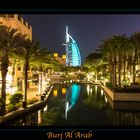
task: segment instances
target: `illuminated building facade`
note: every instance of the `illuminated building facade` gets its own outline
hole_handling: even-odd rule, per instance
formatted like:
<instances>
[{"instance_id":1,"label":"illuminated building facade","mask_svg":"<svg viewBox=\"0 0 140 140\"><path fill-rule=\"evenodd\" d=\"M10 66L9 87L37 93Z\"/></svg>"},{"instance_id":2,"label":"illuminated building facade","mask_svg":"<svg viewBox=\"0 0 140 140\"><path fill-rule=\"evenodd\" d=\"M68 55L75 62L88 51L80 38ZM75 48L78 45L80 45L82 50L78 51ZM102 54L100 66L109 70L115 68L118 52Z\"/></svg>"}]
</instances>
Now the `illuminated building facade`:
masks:
<instances>
[{"instance_id":1,"label":"illuminated building facade","mask_svg":"<svg viewBox=\"0 0 140 140\"><path fill-rule=\"evenodd\" d=\"M10 60L10 67L9 65L8 70L6 78L7 83L6 84L6 92L8 93L12 93L12 95L15 91L20 90L22 91L23 89L23 66L19 61L19 60L14 64L12 60ZM0 14L0 26L4 26L9 27L12 29L17 29L17 32L27 36L26 38L31 40L32 42L32 27L20 16L16 14ZM31 68L28 72L29 77L28 80L28 88L29 86L29 82L33 74L31 70ZM2 80L1 76L1 72L0 75L0 89L1 87L1 78Z\"/></svg>"},{"instance_id":2,"label":"illuminated building facade","mask_svg":"<svg viewBox=\"0 0 140 140\"><path fill-rule=\"evenodd\" d=\"M27 35L27 39L28 37L31 41L32 39L32 27L28 24L29 23L24 20L23 19L22 17L16 14L0 14L0 25L5 25L5 26L13 28L19 30L17 31L23 35Z\"/></svg>"},{"instance_id":3,"label":"illuminated building facade","mask_svg":"<svg viewBox=\"0 0 140 140\"><path fill-rule=\"evenodd\" d=\"M62 55L62 57L57 55L59 54L58 53L54 53L54 58L57 62L58 61L59 64L64 65L66 64L66 55Z\"/></svg>"},{"instance_id":4,"label":"illuminated building facade","mask_svg":"<svg viewBox=\"0 0 140 140\"><path fill-rule=\"evenodd\" d=\"M66 26L66 45L65 43L66 47L66 66L81 66L81 57L80 52L78 46L76 42L71 36L68 32L68 26Z\"/></svg>"}]
</instances>

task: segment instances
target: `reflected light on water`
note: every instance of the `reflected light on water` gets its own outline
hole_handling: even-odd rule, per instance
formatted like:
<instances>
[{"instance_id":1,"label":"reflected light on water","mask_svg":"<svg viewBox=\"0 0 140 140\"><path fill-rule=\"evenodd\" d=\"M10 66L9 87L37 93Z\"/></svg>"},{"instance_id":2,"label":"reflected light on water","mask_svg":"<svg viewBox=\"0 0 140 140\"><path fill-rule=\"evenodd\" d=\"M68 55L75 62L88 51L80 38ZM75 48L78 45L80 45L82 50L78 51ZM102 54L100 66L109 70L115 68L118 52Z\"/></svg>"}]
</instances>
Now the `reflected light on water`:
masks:
<instances>
[{"instance_id":1,"label":"reflected light on water","mask_svg":"<svg viewBox=\"0 0 140 140\"><path fill-rule=\"evenodd\" d=\"M89 97L89 93L90 87L91 86L87 85L87 93Z\"/></svg>"},{"instance_id":2,"label":"reflected light on water","mask_svg":"<svg viewBox=\"0 0 140 140\"><path fill-rule=\"evenodd\" d=\"M105 101L107 104L107 98L105 96Z\"/></svg>"},{"instance_id":3,"label":"reflected light on water","mask_svg":"<svg viewBox=\"0 0 140 140\"><path fill-rule=\"evenodd\" d=\"M101 96L103 96L103 89L101 89Z\"/></svg>"},{"instance_id":4,"label":"reflected light on water","mask_svg":"<svg viewBox=\"0 0 140 140\"><path fill-rule=\"evenodd\" d=\"M44 109L42 110L47 111L48 106L46 105Z\"/></svg>"},{"instance_id":5,"label":"reflected light on water","mask_svg":"<svg viewBox=\"0 0 140 140\"><path fill-rule=\"evenodd\" d=\"M74 84L68 89L67 90L66 98L65 111L65 119L67 119L67 114L70 109L75 105L78 99L80 92L80 86L76 84Z\"/></svg>"},{"instance_id":6,"label":"reflected light on water","mask_svg":"<svg viewBox=\"0 0 140 140\"><path fill-rule=\"evenodd\" d=\"M59 91L55 89L53 92L53 96L56 97L57 97L58 92Z\"/></svg>"},{"instance_id":7,"label":"reflected light on water","mask_svg":"<svg viewBox=\"0 0 140 140\"><path fill-rule=\"evenodd\" d=\"M66 93L66 88L62 88L62 94L65 95Z\"/></svg>"},{"instance_id":8,"label":"reflected light on water","mask_svg":"<svg viewBox=\"0 0 140 140\"><path fill-rule=\"evenodd\" d=\"M95 94L97 94L97 86L95 86Z\"/></svg>"},{"instance_id":9,"label":"reflected light on water","mask_svg":"<svg viewBox=\"0 0 140 140\"><path fill-rule=\"evenodd\" d=\"M93 89L91 87L90 89L90 94L92 97L92 93Z\"/></svg>"},{"instance_id":10,"label":"reflected light on water","mask_svg":"<svg viewBox=\"0 0 140 140\"><path fill-rule=\"evenodd\" d=\"M67 114L69 106L69 104L70 103L66 102L65 107L65 119L67 119Z\"/></svg>"},{"instance_id":11,"label":"reflected light on water","mask_svg":"<svg viewBox=\"0 0 140 140\"><path fill-rule=\"evenodd\" d=\"M39 110L38 113L38 124L41 124L41 110Z\"/></svg>"}]
</instances>

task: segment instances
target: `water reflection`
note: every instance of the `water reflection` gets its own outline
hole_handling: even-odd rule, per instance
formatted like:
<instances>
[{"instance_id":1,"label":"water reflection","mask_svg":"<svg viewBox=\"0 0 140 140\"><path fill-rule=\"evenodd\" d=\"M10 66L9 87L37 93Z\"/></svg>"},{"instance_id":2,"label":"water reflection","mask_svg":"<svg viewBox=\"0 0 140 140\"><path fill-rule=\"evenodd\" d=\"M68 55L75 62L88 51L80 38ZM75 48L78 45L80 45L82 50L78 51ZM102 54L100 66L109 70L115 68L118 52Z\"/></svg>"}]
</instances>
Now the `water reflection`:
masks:
<instances>
[{"instance_id":1,"label":"water reflection","mask_svg":"<svg viewBox=\"0 0 140 140\"><path fill-rule=\"evenodd\" d=\"M101 90L101 96L103 96L103 92L104 92L102 88Z\"/></svg>"},{"instance_id":2,"label":"water reflection","mask_svg":"<svg viewBox=\"0 0 140 140\"><path fill-rule=\"evenodd\" d=\"M56 97L57 97L58 91L56 88L54 91L53 89L53 96Z\"/></svg>"},{"instance_id":3,"label":"water reflection","mask_svg":"<svg viewBox=\"0 0 140 140\"><path fill-rule=\"evenodd\" d=\"M92 94L93 90L91 85L87 84L87 94L88 96L92 96Z\"/></svg>"},{"instance_id":4,"label":"water reflection","mask_svg":"<svg viewBox=\"0 0 140 140\"><path fill-rule=\"evenodd\" d=\"M41 126L56 125L110 125L140 125L140 103L138 102L112 102L112 101L104 92L99 86L95 85L87 84L89 85L80 85L76 84L64 85L56 84L49 97L47 103L42 109L35 112L22 117L22 120L21 118L9 123L6 124L9 125L14 125L33 126L37 125Z\"/></svg>"},{"instance_id":5,"label":"water reflection","mask_svg":"<svg viewBox=\"0 0 140 140\"><path fill-rule=\"evenodd\" d=\"M67 119L67 114L70 109L75 105L78 99L80 92L80 85L74 84L72 86L67 89L66 97L65 110L65 119Z\"/></svg>"}]
</instances>

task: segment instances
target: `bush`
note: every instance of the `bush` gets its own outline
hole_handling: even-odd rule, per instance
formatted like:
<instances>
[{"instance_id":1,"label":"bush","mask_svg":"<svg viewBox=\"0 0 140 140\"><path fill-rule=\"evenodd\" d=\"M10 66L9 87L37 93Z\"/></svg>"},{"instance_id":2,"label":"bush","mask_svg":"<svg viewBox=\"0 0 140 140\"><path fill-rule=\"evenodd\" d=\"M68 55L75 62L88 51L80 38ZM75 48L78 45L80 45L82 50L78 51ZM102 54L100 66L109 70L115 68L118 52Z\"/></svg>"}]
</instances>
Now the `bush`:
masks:
<instances>
[{"instance_id":1,"label":"bush","mask_svg":"<svg viewBox=\"0 0 140 140\"><path fill-rule=\"evenodd\" d=\"M20 93L16 93L9 98L10 100L10 104L16 105L18 103L22 102L23 98L23 95Z\"/></svg>"},{"instance_id":2,"label":"bush","mask_svg":"<svg viewBox=\"0 0 140 140\"><path fill-rule=\"evenodd\" d=\"M113 87L112 83L108 82L106 82L106 86L112 88L113 88Z\"/></svg>"},{"instance_id":3,"label":"bush","mask_svg":"<svg viewBox=\"0 0 140 140\"><path fill-rule=\"evenodd\" d=\"M15 111L17 108L15 105L11 104L10 103L7 107L7 112Z\"/></svg>"}]
</instances>

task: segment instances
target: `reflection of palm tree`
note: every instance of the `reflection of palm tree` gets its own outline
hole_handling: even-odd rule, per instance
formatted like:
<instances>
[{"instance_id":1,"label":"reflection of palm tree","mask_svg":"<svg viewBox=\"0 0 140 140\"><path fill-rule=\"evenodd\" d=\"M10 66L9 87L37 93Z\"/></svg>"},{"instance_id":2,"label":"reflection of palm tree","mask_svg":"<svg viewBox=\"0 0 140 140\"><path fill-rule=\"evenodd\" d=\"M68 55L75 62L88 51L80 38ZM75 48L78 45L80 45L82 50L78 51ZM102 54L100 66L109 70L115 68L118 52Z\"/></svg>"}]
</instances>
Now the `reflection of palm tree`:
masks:
<instances>
[{"instance_id":1,"label":"reflection of palm tree","mask_svg":"<svg viewBox=\"0 0 140 140\"><path fill-rule=\"evenodd\" d=\"M106 104L101 95L101 89L99 87L95 86L94 88L96 89L92 91L96 91L96 94L95 92L91 95L93 96L89 96L89 95L85 98L84 102L86 105L87 106L92 108L93 109L102 110L105 106L106 108Z\"/></svg>"}]
</instances>

